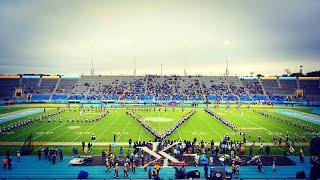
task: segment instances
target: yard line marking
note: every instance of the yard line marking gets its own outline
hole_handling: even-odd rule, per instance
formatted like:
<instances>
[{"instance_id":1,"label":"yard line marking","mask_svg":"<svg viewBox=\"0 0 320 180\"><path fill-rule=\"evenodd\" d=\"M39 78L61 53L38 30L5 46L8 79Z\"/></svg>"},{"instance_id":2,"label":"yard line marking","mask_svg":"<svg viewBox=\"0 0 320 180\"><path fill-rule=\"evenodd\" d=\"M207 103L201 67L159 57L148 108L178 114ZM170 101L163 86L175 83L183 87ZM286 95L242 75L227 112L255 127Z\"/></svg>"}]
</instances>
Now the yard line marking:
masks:
<instances>
[{"instance_id":1,"label":"yard line marking","mask_svg":"<svg viewBox=\"0 0 320 180\"><path fill-rule=\"evenodd\" d=\"M47 125L46 122L42 122L45 123L41 126L35 129L32 128L32 129L17 136L11 138L7 141L10 141L17 138L22 136L28 133L35 131L37 131L42 128L46 126ZM48 118L44 119L43 120L43 121L47 119Z\"/></svg>"},{"instance_id":2,"label":"yard line marking","mask_svg":"<svg viewBox=\"0 0 320 180\"><path fill-rule=\"evenodd\" d=\"M62 123L64 124L60 124L60 125L55 127L51 129L46 131L47 132L49 132L60 127L65 124L67 123ZM42 133L44 134L41 134L31 139L33 140L38 139L36 138L40 137L46 133Z\"/></svg>"},{"instance_id":3,"label":"yard line marking","mask_svg":"<svg viewBox=\"0 0 320 180\"><path fill-rule=\"evenodd\" d=\"M236 116L240 117L248 122L249 122L256 125L257 126L269 132L270 134L270 131L272 134L272 131L271 131L270 130L255 123L250 121L250 120L244 117L242 117L234 113L230 112L230 113L235 115ZM282 136L277 134L277 136L278 136L283 139L286 139ZM257 118L252 118L255 119Z\"/></svg>"},{"instance_id":4,"label":"yard line marking","mask_svg":"<svg viewBox=\"0 0 320 180\"><path fill-rule=\"evenodd\" d=\"M10 141L17 138L22 136L28 133L39 130L40 129L47 125L48 124L45 124L35 129L32 129L28 131L16 136L9 139L8 141Z\"/></svg>"},{"instance_id":5,"label":"yard line marking","mask_svg":"<svg viewBox=\"0 0 320 180\"><path fill-rule=\"evenodd\" d=\"M223 136L221 134L220 135L214 129L213 130L211 126L208 125L201 117L202 121L201 122L204 122L208 128L209 127L217 136L220 137L222 140ZM200 115L199 115L200 116ZM204 115L203 116L204 116ZM202 117L202 116L201 116ZM213 118L214 118L214 117ZM216 119L216 118L215 118Z\"/></svg>"},{"instance_id":6,"label":"yard line marking","mask_svg":"<svg viewBox=\"0 0 320 180\"><path fill-rule=\"evenodd\" d=\"M97 124L98 124L98 122L94 122L94 124L89 128L84 131L85 132L87 132L91 129ZM84 134L81 134L74 139L71 141L73 142L82 136ZM96 137L96 139L97 139L97 138Z\"/></svg>"},{"instance_id":7,"label":"yard line marking","mask_svg":"<svg viewBox=\"0 0 320 180\"><path fill-rule=\"evenodd\" d=\"M158 126L159 130L158 130L161 134L162 132L162 131L160 123L161 114L159 110L158 112L158 118L159 116Z\"/></svg>"},{"instance_id":8,"label":"yard line marking","mask_svg":"<svg viewBox=\"0 0 320 180\"><path fill-rule=\"evenodd\" d=\"M54 130L62 126L63 125L67 124L67 122L66 122L62 124L60 124L60 125L55 127L51 129L46 131L47 132L53 131ZM37 136L32 139L33 140L38 139L36 138L40 137L46 133L42 133L44 134L41 134ZM73 120L79 119L80 116L73 118Z\"/></svg>"},{"instance_id":9,"label":"yard line marking","mask_svg":"<svg viewBox=\"0 0 320 180\"><path fill-rule=\"evenodd\" d=\"M182 142L182 138L179 131L179 128L177 128L178 134L181 142Z\"/></svg>"},{"instance_id":10,"label":"yard line marking","mask_svg":"<svg viewBox=\"0 0 320 180\"><path fill-rule=\"evenodd\" d=\"M282 128L275 125L270 124L271 126L275 127L284 131L288 131L287 130ZM265 117L259 114L257 115L259 115L263 117L265 118L263 119L269 119L273 121L274 121L276 120L270 117ZM300 131L301 130L297 128L293 126L291 127ZM302 137L300 135L296 134L298 137ZM259 120L260 119L254 118L255 119ZM290 131L289 133L291 133Z\"/></svg>"},{"instance_id":11,"label":"yard line marking","mask_svg":"<svg viewBox=\"0 0 320 180\"><path fill-rule=\"evenodd\" d=\"M140 134L139 133L138 143L140 141L143 130L144 129L142 125L141 127ZM148 110L147 114L148 116L150 112Z\"/></svg>"},{"instance_id":12,"label":"yard line marking","mask_svg":"<svg viewBox=\"0 0 320 180\"><path fill-rule=\"evenodd\" d=\"M129 122L134 120L130 119L129 120L125 127L121 133L116 140L117 143L118 141L124 132L127 128L128 126L131 122Z\"/></svg>"},{"instance_id":13,"label":"yard line marking","mask_svg":"<svg viewBox=\"0 0 320 180\"><path fill-rule=\"evenodd\" d=\"M251 122L249 120L238 115L234 113L230 112L229 113L241 118L242 119L246 120L247 122ZM252 124L255 124L259 127L268 131L270 132L272 132L267 129L255 123ZM261 139L263 139L267 142L272 143L272 142L266 139L261 136ZM257 133L253 133L255 132L253 130L252 133L257 135ZM278 147L279 149L283 150L285 150L280 147ZM278 136L282 138L284 137ZM223 110L226 111L228 110Z\"/></svg>"},{"instance_id":14,"label":"yard line marking","mask_svg":"<svg viewBox=\"0 0 320 180\"><path fill-rule=\"evenodd\" d=\"M113 127L113 126L120 118L124 116L125 115L121 113L120 117L119 115L118 118L108 127L110 128L105 129L98 137L97 135L96 142L98 139L99 138L108 130Z\"/></svg>"},{"instance_id":15,"label":"yard line marking","mask_svg":"<svg viewBox=\"0 0 320 180\"><path fill-rule=\"evenodd\" d=\"M143 127L141 126L140 134L139 135L138 142L139 142L143 131Z\"/></svg>"},{"instance_id":16,"label":"yard line marking","mask_svg":"<svg viewBox=\"0 0 320 180\"><path fill-rule=\"evenodd\" d=\"M199 134L197 130L193 125L191 122L192 121L186 121L189 122L189 123L191 126L196 132L200 138L201 139L203 139L203 137Z\"/></svg>"}]
</instances>

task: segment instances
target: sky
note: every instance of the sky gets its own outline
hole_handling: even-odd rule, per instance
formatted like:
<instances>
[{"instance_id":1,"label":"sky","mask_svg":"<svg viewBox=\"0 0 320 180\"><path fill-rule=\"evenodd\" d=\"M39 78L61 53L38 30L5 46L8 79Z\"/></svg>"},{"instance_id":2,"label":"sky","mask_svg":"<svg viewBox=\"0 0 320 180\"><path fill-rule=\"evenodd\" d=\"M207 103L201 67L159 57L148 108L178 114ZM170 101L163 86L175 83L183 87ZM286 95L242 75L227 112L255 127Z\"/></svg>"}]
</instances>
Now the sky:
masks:
<instances>
[{"instance_id":1,"label":"sky","mask_svg":"<svg viewBox=\"0 0 320 180\"><path fill-rule=\"evenodd\" d=\"M150 74L160 74L160 68L162 63L163 74L183 74L185 57L187 64L186 69L188 74L221 75L225 72L227 57L229 61L229 69L230 75L247 75L251 73L268 75L283 74L285 68L295 73L302 64L304 72L320 70L320 0L270 0L264 1L248 0L124 0L28 0L0 0L0 74L35 73L74 75L90 74L92 56L96 75L133 75L134 46L137 75ZM230 42L229 46L224 45L226 40Z\"/></svg>"}]
</instances>

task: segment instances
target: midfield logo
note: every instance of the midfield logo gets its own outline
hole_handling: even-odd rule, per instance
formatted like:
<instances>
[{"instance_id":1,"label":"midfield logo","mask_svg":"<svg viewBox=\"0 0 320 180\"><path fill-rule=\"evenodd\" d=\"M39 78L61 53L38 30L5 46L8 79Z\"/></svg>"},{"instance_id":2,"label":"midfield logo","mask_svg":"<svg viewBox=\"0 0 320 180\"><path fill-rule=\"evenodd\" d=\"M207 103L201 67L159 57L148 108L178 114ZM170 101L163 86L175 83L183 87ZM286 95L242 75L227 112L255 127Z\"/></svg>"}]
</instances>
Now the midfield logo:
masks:
<instances>
[{"instance_id":1,"label":"midfield logo","mask_svg":"<svg viewBox=\"0 0 320 180\"><path fill-rule=\"evenodd\" d=\"M174 147L181 143L180 142L176 142L171 145L170 145L159 151L158 152L157 154L156 150L157 148L154 148L154 150L151 150L147 147L140 147L140 149L146 152L156 158L156 160L161 159L167 159L174 163L182 163L174 157L170 155L165 152L166 151L173 147ZM157 145L155 146L157 147L158 145L158 143L153 143L153 146Z\"/></svg>"}]
</instances>

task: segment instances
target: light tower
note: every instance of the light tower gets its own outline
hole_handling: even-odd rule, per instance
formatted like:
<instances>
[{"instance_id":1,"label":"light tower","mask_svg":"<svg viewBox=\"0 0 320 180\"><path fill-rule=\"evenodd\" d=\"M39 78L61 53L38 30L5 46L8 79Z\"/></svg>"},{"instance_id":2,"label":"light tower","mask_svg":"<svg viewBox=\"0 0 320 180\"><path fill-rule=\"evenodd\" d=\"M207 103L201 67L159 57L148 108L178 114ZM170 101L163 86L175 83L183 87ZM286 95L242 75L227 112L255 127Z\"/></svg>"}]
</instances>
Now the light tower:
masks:
<instances>
[{"instance_id":1,"label":"light tower","mask_svg":"<svg viewBox=\"0 0 320 180\"><path fill-rule=\"evenodd\" d=\"M95 49L95 44L94 40L92 40L90 41L91 51L90 55L91 54L90 56L91 62L91 76L95 76L94 65L93 64Z\"/></svg>"},{"instance_id":2,"label":"light tower","mask_svg":"<svg viewBox=\"0 0 320 180\"><path fill-rule=\"evenodd\" d=\"M135 54L135 41L133 41L133 76L136 76L136 60L135 57L136 59Z\"/></svg>"},{"instance_id":3,"label":"light tower","mask_svg":"<svg viewBox=\"0 0 320 180\"><path fill-rule=\"evenodd\" d=\"M289 68L285 69L284 70L287 76L290 76L291 72Z\"/></svg>"},{"instance_id":4,"label":"light tower","mask_svg":"<svg viewBox=\"0 0 320 180\"><path fill-rule=\"evenodd\" d=\"M302 69L303 67L304 66L300 65L300 75L302 75L303 71Z\"/></svg>"},{"instance_id":5,"label":"light tower","mask_svg":"<svg viewBox=\"0 0 320 180\"><path fill-rule=\"evenodd\" d=\"M227 54L226 57L226 65L225 76L228 76L229 74L229 66L228 68L229 60L229 52L230 40L226 40L225 39L224 44L226 48L227 53L225 54Z\"/></svg>"},{"instance_id":6,"label":"light tower","mask_svg":"<svg viewBox=\"0 0 320 180\"><path fill-rule=\"evenodd\" d=\"M161 76L160 74L161 77L163 75L162 71L163 67L163 64L161 64L160 67L160 72Z\"/></svg>"},{"instance_id":7,"label":"light tower","mask_svg":"<svg viewBox=\"0 0 320 180\"><path fill-rule=\"evenodd\" d=\"M185 51L184 64L184 76L187 76L187 46L188 42L189 41L185 40Z\"/></svg>"}]
</instances>

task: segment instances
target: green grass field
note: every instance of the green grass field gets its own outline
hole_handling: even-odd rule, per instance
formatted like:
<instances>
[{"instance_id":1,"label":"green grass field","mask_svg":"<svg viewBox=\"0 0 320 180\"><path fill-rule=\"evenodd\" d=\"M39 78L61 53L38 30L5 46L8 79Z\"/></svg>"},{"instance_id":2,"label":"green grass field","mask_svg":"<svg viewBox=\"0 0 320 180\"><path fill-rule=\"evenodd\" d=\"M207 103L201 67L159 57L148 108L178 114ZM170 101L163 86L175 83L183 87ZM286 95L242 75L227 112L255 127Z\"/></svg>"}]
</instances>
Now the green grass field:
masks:
<instances>
[{"instance_id":1,"label":"green grass field","mask_svg":"<svg viewBox=\"0 0 320 180\"><path fill-rule=\"evenodd\" d=\"M67 142L67 143L84 141L89 142L92 134L95 134L97 138L96 142L112 142L115 134L117 142L127 142L130 138L134 141L147 141L154 140L154 137L135 120L125 113L126 108L110 108L107 116L97 122L84 122L86 119L98 116L100 112L88 110L80 115L79 109L75 108L50 118L50 124L46 118L41 122L36 121L32 124L23 128L8 132L0 136L0 142L8 142L6 148L10 148L10 142L23 142L31 133L35 142ZM303 134L307 140L303 143L308 143L314 133L320 132L320 126L306 122L298 118L294 118L271 112L270 113L280 117L286 118L306 124L310 125L316 129L316 132L304 132L295 127L271 118L268 118L254 112L250 109L245 108L237 109L233 107L227 110L225 108L211 109L211 110L230 121L237 127L237 131L233 131L209 114L204 111L204 108L198 107L194 115L165 139L170 140L193 140L195 137L198 141L203 140L208 142L212 140L218 143L227 133L233 140L242 141L243 137L239 133L240 129L247 134L251 134L250 139L247 135L247 142L258 142L258 135L261 135L261 142L272 143L272 134L276 133L277 139L282 138L283 140L287 131L292 139L296 133L299 143ZM177 107L175 108L167 108L166 111L162 108L151 109L147 110L137 109L133 112L144 121L159 132L163 132L171 127L186 114L191 111L191 107L184 109ZM10 124L18 122L29 117L24 118L11 121L6 123L0 124L2 128ZM56 111L56 108L51 108L45 113ZM0 109L0 114L4 111L8 112L7 108L5 109ZM29 116L31 117L37 117L42 113ZM11 112L21 110L18 108L14 108ZM67 122L67 119L72 120L73 118L74 122ZM263 107L267 112L271 109ZM56 118L56 122L52 121ZM61 118L62 122L58 122Z\"/></svg>"}]
</instances>

